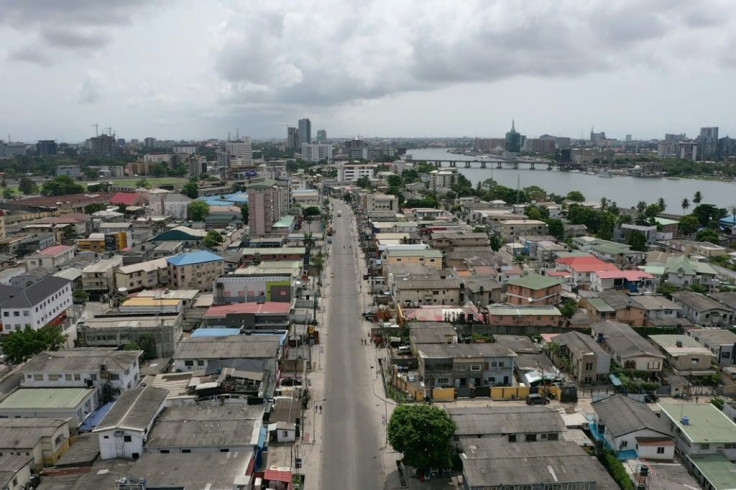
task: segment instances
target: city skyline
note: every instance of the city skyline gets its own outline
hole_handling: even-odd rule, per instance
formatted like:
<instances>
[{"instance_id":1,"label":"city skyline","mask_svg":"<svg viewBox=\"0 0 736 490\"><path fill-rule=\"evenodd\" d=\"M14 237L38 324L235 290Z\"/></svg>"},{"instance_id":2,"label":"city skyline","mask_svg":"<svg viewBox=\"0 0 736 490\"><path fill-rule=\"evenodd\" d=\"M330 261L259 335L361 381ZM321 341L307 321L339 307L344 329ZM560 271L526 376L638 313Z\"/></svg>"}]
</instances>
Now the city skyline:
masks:
<instances>
[{"instance_id":1,"label":"city skyline","mask_svg":"<svg viewBox=\"0 0 736 490\"><path fill-rule=\"evenodd\" d=\"M285 127L305 117L334 137L501 137L515 118L518 132L534 138L544 133L586 139L591 126L615 139L647 140L683 132L693 139L702 127L719 126L721 136L736 135L728 92L736 80L735 35L726 27L733 23L736 6L725 2L652 1L642 5L637 2L547 2L458 4L454 2L392 3L375 0L351 7L329 0L306 5L277 2L242 6L233 2L200 3L184 0L160 4L144 0L109 6L82 0L66 2L19 3L0 1L4 14L0 22L0 68L5 75L1 97L0 136L30 143L44 138L77 143L95 134L94 123L112 127L118 137L142 139L147 136L177 140L223 139L235 128L255 139L285 138Z\"/></svg>"}]
</instances>

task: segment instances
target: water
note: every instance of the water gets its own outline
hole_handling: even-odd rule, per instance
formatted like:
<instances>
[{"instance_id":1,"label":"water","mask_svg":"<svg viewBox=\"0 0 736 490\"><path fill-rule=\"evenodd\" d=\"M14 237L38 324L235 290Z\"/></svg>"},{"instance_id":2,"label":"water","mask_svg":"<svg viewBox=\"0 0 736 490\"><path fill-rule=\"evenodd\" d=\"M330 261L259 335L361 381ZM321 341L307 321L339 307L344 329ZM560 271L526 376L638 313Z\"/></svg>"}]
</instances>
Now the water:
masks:
<instances>
[{"instance_id":1,"label":"water","mask_svg":"<svg viewBox=\"0 0 736 490\"><path fill-rule=\"evenodd\" d=\"M583 193L587 201L598 201L604 197L617 203L618 207L633 207L640 201L654 204L661 196L665 201L666 211L677 214L682 213L681 203L684 198L688 199L691 205L690 210L696 205L691 201L696 191L701 191L704 203L712 203L719 207L730 209L736 206L736 183L687 179L672 180L665 178L637 178L625 176L615 176L609 179L582 173L563 172L556 170L548 171L545 166L533 171L524 168L517 170L508 168L500 169L461 168L459 164L457 169L475 185L479 181L491 178L502 185L516 189L518 177L520 188L536 185L550 193L565 195L570 191L577 190ZM473 160L478 158L448 153L445 149L408 149L407 154L412 155L413 160Z\"/></svg>"}]
</instances>

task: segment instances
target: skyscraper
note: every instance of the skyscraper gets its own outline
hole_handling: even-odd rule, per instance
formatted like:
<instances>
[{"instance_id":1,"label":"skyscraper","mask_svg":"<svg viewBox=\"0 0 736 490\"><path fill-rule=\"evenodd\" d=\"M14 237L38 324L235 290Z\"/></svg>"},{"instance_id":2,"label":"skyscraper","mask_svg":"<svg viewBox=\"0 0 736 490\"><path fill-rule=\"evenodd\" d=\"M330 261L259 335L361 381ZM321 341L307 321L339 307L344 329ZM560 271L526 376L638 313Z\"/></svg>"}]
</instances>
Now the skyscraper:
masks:
<instances>
[{"instance_id":1,"label":"skyscraper","mask_svg":"<svg viewBox=\"0 0 736 490\"><path fill-rule=\"evenodd\" d=\"M321 129L317 131L317 134L316 139L318 143L322 143L326 142L327 137L326 132L326 130L322 129Z\"/></svg>"},{"instance_id":2,"label":"skyscraper","mask_svg":"<svg viewBox=\"0 0 736 490\"><path fill-rule=\"evenodd\" d=\"M297 128L293 127L287 127L287 140L286 144L287 148L292 149L296 149L299 144L299 136Z\"/></svg>"},{"instance_id":3,"label":"skyscraper","mask_svg":"<svg viewBox=\"0 0 736 490\"><path fill-rule=\"evenodd\" d=\"M39 140L36 145L36 150L39 155L57 155L57 144L55 140Z\"/></svg>"},{"instance_id":4,"label":"skyscraper","mask_svg":"<svg viewBox=\"0 0 736 490\"><path fill-rule=\"evenodd\" d=\"M307 118L298 120L298 135L299 139L297 148L302 146L300 145L307 143L311 143L311 121Z\"/></svg>"},{"instance_id":5,"label":"skyscraper","mask_svg":"<svg viewBox=\"0 0 736 490\"><path fill-rule=\"evenodd\" d=\"M719 127L703 127L700 129L700 133L696 140L700 148L699 154L700 156L699 160L715 160L717 157Z\"/></svg>"},{"instance_id":6,"label":"skyscraper","mask_svg":"<svg viewBox=\"0 0 736 490\"><path fill-rule=\"evenodd\" d=\"M521 150L521 134L515 130L515 123L512 119L512 127L510 131L506 133L506 143L505 148L507 152L514 153L519 153Z\"/></svg>"}]
</instances>

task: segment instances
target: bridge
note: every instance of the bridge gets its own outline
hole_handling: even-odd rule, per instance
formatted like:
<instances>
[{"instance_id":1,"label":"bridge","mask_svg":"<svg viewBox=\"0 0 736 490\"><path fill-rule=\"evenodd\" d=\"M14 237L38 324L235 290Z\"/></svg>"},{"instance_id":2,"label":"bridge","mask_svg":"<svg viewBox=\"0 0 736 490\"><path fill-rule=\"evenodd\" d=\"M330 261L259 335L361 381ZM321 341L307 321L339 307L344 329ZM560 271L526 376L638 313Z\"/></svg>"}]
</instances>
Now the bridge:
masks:
<instances>
[{"instance_id":1,"label":"bridge","mask_svg":"<svg viewBox=\"0 0 736 490\"><path fill-rule=\"evenodd\" d=\"M563 164L542 160L495 159L491 160L482 160L476 159L474 160L426 160L427 162L439 168L445 167L450 168L477 168L484 169L489 168L502 169L506 168L513 169L527 168L534 171L538 168L546 168L546 170L552 170L556 165L562 170L568 170L577 167L572 164Z\"/></svg>"}]
</instances>

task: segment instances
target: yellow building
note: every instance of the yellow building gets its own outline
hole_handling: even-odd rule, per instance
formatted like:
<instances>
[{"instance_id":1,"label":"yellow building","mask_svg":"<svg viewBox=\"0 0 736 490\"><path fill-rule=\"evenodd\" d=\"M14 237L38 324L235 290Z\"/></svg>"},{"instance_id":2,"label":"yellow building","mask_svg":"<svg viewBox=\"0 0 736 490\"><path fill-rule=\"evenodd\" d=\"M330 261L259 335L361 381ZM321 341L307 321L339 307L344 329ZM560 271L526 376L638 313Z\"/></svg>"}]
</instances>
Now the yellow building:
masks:
<instances>
[{"instance_id":1,"label":"yellow building","mask_svg":"<svg viewBox=\"0 0 736 490\"><path fill-rule=\"evenodd\" d=\"M384 254L385 265L389 266L394 265L416 264L427 265L438 270L442 270L442 255L441 251L432 249L412 250L414 249L388 249Z\"/></svg>"},{"instance_id":2,"label":"yellow building","mask_svg":"<svg viewBox=\"0 0 736 490\"><path fill-rule=\"evenodd\" d=\"M127 235L125 232L105 233L91 233L87 239L78 239L78 249L81 251L89 251L97 253L101 253L106 251L106 241L114 241L115 245L115 250L121 250L128 247L127 239Z\"/></svg>"}]
</instances>

